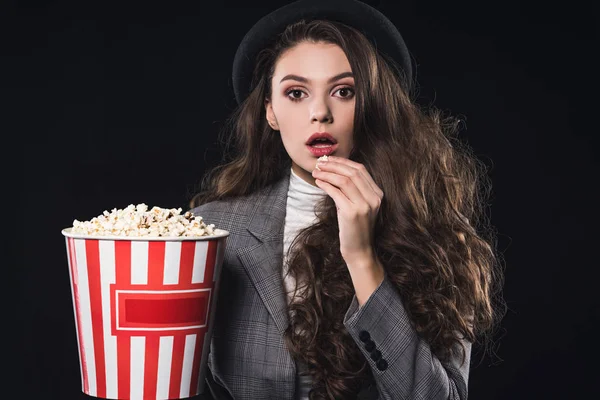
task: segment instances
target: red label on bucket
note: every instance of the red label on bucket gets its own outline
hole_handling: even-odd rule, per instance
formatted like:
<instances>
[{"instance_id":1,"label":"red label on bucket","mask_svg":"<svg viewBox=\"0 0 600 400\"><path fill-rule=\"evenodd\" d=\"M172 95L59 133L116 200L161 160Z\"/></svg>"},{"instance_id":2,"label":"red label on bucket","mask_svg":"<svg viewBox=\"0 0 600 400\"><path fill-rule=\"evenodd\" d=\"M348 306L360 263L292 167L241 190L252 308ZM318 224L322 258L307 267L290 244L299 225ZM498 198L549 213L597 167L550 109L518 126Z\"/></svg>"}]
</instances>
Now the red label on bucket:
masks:
<instances>
[{"instance_id":1,"label":"red label on bucket","mask_svg":"<svg viewBox=\"0 0 600 400\"><path fill-rule=\"evenodd\" d=\"M126 290L115 290L115 296L117 305L116 330L149 331L164 331L201 328L206 326L211 289L198 289L196 290L170 291Z\"/></svg>"}]
</instances>

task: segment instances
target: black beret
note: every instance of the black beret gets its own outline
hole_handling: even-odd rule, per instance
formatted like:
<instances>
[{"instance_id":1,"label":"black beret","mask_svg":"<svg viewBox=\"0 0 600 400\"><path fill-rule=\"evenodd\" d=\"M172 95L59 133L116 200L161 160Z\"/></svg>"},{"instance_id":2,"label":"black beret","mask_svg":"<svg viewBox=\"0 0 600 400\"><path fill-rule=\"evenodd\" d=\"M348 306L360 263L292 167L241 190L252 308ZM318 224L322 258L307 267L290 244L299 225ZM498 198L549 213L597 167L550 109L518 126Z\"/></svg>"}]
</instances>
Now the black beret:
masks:
<instances>
[{"instance_id":1,"label":"black beret","mask_svg":"<svg viewBox=\"0 0 600 400\"><path fill-rule=\"evenodd\" d=\"M265 47L289 24L302 19L325 19L344 23L361 31L375 46L381 52L386 54L398 63L405 75L404 88L409 92L412 85L412 66L409 52L403 39L396 27L385 15L368 4L355 0L299 0L281 7L261 18L247 33L239 45L234 58L232 78L236 100L240 105L251 90L252 75L256 56Z\"/></svg>"}]
</instances>

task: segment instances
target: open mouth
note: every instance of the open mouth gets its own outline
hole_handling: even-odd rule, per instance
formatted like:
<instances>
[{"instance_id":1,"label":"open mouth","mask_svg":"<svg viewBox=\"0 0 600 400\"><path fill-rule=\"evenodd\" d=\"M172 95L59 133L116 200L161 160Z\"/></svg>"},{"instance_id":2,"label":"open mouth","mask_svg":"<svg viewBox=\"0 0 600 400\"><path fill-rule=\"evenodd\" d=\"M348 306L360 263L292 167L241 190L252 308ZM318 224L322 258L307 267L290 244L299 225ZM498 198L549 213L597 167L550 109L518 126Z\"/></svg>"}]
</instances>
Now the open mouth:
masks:
<instances>
[{"instance_id":1,"label":"open mouth","mask_svg":"<svg viewBox=\"0 0 600 400\"><path fill-rule=\"evenodd\" d=\"M335 137L327 132L314 132L309 138L306 142L306 146L310 153L315 157L319 157L332 154L336 150L339 145Z\"/></svg>"},{"instance_id":2,"label":"open mouth","mask_svg":"<svg viewBox=\"0 0 600 400\"><path fill-rule=\"evenodd\" d=\"M325 148L333 146L334 144L331 140L324 138L314 139L310 144L309 142L309 146L316 148Z\"/></svg>"}]
</instances>

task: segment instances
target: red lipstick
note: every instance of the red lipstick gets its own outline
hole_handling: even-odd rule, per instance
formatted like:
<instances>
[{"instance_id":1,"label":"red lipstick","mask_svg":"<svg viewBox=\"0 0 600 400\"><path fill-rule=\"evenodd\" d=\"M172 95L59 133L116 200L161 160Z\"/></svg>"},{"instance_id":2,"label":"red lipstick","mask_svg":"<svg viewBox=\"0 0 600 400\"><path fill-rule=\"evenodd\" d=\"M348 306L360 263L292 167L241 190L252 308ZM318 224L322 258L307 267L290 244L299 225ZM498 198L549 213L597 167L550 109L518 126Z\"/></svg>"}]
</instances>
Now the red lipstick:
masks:
<instances>
[{"instance_id":1,"label":"red lipstick","mask_svg":"<svg viewBox=\"0 0 600 400\"><path fill-rule=\"evenodd\" d=\"M324 155L329 155L335 151L339 145L336 140L333 136L326 132L315 132L306 142L306 146L309 151L316 157L320 157Z\"/></svg>"}]
</instances>

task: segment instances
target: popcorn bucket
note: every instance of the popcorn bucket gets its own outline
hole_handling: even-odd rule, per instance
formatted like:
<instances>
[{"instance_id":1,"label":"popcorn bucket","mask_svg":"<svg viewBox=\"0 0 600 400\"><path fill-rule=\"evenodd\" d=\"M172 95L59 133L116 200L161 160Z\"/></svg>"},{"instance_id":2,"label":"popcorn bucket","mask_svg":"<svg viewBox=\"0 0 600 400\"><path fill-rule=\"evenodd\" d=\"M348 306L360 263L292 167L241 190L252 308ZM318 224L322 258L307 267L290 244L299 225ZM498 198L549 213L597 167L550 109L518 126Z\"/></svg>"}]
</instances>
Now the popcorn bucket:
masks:
<instances>
[{"instance_id":1,"label":"popcorn bucket","mask_svg":"<svg viewBox=\"0 0 600 400\"><path fill-rule=\"evenodd\" d=\"M91 236L71 233L71 227L61 231L65 237L80 363L83 393L90 396L109 399L180 399L204 393L206 371L221 269L229 231L215 229L214 235L199 237L143 237Z\"/></svg>"}]
</instances>

